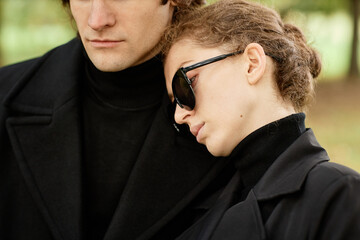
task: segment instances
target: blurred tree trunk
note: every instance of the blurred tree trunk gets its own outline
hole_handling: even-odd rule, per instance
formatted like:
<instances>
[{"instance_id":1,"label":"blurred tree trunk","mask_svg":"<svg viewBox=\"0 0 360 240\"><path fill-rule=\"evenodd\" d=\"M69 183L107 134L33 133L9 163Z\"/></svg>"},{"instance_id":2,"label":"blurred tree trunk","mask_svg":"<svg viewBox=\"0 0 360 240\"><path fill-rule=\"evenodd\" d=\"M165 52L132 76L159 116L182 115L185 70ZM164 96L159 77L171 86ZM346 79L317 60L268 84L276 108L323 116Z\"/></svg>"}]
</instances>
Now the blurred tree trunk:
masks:
<instances>
[{"instance_id":1,"label":"blurred tree trunk","mask_svg":"<svg viewBox=\"0 0 360 240\"><path fill-rule=\"evenodd\" d=\"M357 57L358 49L358 36L359 32L358 30L359 10L359 0L351 0L351 4L350 5L352 9L353 17L353 34L351 52L351 59L350 66L348 74L348 81L354 81L359 79L359 70Z\"/></svg>"},{"instance_id":2,"label":"blurred tree trunk","mask_svg":"<svg viewBox=\"0 0 360 240\"><path fill-rule=\"evenodd\" d=\"M2 66L4 61L3 56L3 51L2 47L3 49L2 40L2 33L1 35L2 31L3 17L4 5L3 0L0 0L0 67Z\"/></svg>"}]
</instances>

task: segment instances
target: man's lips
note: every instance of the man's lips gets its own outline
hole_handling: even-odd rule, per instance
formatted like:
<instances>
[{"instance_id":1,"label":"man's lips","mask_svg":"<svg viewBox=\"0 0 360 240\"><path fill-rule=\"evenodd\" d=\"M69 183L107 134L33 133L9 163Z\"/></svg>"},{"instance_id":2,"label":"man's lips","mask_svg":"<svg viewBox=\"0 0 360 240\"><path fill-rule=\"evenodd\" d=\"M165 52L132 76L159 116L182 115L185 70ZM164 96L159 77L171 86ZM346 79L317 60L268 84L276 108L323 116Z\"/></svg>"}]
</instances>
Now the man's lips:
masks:
<instances>
[{"instance_id":1,"label":"man's lips","mask_svg":"<svg viewBox=\"0 0 360 240\"><path fill-rule=\"evenodd\" d=\"M89 40L89 41L93 47L98 48L112 48L117 46L122 41L118 40L99 39L91 39L93 40Z\"/></svg>"}]
</instances>

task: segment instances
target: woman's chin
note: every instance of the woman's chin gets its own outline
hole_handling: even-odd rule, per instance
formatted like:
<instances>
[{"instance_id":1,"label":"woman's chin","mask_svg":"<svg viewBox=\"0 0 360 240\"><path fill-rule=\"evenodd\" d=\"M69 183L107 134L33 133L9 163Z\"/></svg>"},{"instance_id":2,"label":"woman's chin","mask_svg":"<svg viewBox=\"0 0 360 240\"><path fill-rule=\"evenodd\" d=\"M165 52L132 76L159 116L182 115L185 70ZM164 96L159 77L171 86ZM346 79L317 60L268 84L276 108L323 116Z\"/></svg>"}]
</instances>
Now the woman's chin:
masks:
<instances>
[{"instance_id":1,"label":"woman's chin","mask_svg":"<svg viewBox=\"0 0 360 240\"><path fill-rule=\"evenodd\" d=\"M206 145L207 149L213 156L218 157L225 157L230 155L231 151L220 147L218 146L215 147Z\"/></svg>"}]
</instances>

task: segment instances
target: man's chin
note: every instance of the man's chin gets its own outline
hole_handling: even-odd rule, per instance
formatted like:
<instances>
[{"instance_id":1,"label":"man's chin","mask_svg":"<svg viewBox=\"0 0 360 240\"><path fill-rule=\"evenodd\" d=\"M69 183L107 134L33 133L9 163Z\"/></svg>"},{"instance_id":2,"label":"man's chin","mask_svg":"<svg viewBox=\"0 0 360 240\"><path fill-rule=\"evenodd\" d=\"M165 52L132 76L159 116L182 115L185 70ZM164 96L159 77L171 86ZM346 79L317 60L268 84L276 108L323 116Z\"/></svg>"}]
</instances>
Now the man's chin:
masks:
<instances>
[{"instance_id":1,"label":"man's chin","mask_svg":"<svg viewBox=\"0 0 360 240\"><path fill-rule=\"evenodd\" d=\"M94 59L94 60L90 58L90 59L94 65L97 69L103 72L116 72L121 71L129 67L130 67L123 63L119 60L118 61L116 60L109 61L109 59L105 60L100 60Z\"/></svg>"},{"instance_id":2,"label":"man's chin","mask_svg":"<svg viewBox=\"0 0 360 240\"><path fill-rule=\"evenodd\" d=\"M88 54L89 57L92 62L98 70L105 72L116 72L124 70L141 64L145 62L155 55L156 54L149 53L136 59L133 54L123 53L121 54L114 52L98 52L98 54Z\"/></svg>"},{"instance_id":3,"label":"man's chin","mask_svg":"<svg viewBox=\"0 0 360 240\"><path fill-rule=\"evenodd\" d=\"M103 66L103 65L98 66L94 64L97 69L103 72L118 72L124 70L124 68L116 67L114 65L114 67L107 65Z\"/></svg>"}]
</instances>

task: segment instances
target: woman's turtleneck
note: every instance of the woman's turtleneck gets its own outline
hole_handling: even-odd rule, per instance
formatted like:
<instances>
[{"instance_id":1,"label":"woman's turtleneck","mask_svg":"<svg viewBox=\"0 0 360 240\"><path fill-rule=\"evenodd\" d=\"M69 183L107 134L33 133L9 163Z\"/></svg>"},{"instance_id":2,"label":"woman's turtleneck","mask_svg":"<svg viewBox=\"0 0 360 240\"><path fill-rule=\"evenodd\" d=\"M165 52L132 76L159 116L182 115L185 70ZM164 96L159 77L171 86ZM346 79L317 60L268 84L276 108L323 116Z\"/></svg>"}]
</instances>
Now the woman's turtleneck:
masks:
<instances>
[{"instance_id":1,"label":"woman's turtleneck","mask_svg":"<svg viewBox=\"0 0 360 240\"><path fill-rule=\"evenodd\" d=\"M305 122L305 113L297 113L289 116L266 125L255 131L242 140L229 156L232 158L236 168L240 173L242 189L238 201L244 200L251 188L253 188L270 166L279 156L282 153L306 130L304 120Z\"/></svg>"},{"instance_id":2,"label":"woman's turtleneck","mask_svg":"<svg viewBox=\"0 0 360 240\"><path fill-rule=\"evenodd\" d=\"M103 239L107 229L115 212L118 203L131 171L134 165L165 92L165 83L161 61L155 57L137 66L117 72L103 72L97 69L85 55L85 78L82 98L84 135L83 144L83 187L84 239Z\"/></svg>"}]
</instances>

